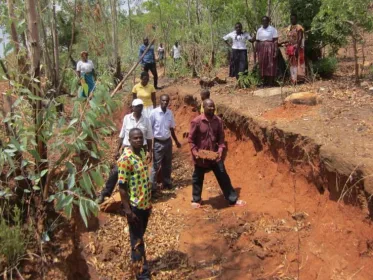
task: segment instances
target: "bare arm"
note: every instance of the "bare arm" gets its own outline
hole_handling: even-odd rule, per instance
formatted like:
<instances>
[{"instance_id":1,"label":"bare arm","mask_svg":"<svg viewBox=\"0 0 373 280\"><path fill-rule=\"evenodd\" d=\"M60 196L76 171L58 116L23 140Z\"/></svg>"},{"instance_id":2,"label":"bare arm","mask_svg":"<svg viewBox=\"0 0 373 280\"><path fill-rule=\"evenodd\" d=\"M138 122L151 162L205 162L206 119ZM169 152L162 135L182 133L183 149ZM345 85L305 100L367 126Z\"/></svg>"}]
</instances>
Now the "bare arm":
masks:
<instances>
[{"instance_id":1,"label":"bare arm","mask_svg":"<svg viewBox=\"0 0 373 280\"><path fill-rule=\"evenodd\" d=\"M175 132L174 128L170 128L171 135L177 147L180 148L181 146L181 145L178 140L176 135Z\"/></svg>"},{"instance_id":2,"label":"bare arm","mask_svg":"<svg viewBox=\"0 0 373 280\"><path fill-rule=\"evenodd\" d=\"M132 92L133 100L136 99L137 99L137 93Z\"/></svg>"},{"instance_id":3,"label":"bare arm","mask_svg":"<svg viewBox=\"0 0 373 280\"><path fill-rule=\"evenodd\" d=\"M153 108L156 108L156 94L157 93L153 92L151 94L151 99L153 104Z\"/></svg>"},{"instance_id":4,"label":"bare arm","mask_svg":"<svg viewBox=\"0 0 373 280\"><path fill-rule=\"evenodd\" d=\"M119 183L119 191L121 199L123 209L126 215L132 213L131 206L130 208L130 203L128 193L128 184L126 183Z\"/></svg>"}]
</instances>

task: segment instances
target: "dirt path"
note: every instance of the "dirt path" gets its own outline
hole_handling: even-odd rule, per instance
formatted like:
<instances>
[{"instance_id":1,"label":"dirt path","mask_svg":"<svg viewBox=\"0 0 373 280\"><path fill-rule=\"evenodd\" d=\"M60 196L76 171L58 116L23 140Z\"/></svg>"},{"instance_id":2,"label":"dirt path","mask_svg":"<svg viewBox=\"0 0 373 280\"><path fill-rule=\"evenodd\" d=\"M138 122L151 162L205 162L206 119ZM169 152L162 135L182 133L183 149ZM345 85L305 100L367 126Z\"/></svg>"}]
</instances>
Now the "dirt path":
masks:
<instances>
[{"instance_id":1,"label":"dirt path","mask_svg":"<svg viewBox=\"0 0 373 280\"><path fill-rule=\"evenodd\" d=\"M228 207L222 196L215 179L211 173L206 176L203 195L204 205L201 209L195 210L190 208L192 166L187 142L182 136L188 131L190 120L197 114L194 109L179 102L174 87L163 90L172 95L179 139L183 139L182 149L175 152L174 163L174 182L177 190L164 193L164 198L154 204L154 209L146 236L147 252L153 273L154 279L315 279L373 279L373 272L371 268L373 253L373 228L370 221L365 219L365 215L359 208L330 200L328 193L321 194L312 182L307 181L304 172L292 171L287 162L276 161L267 149L257 152L253 142L242 139L232 127L226 130L226 137L228 144L226 167L241 198L247 201L247 207ZM80 279L131 279L130 274L128 231L124 218L114 214L99 213L99 225L80 235L81 258L85 260L84 270L74 272ZM193 93L193 87L177 87L185 93Z\"/></svg>"}]
</instances>

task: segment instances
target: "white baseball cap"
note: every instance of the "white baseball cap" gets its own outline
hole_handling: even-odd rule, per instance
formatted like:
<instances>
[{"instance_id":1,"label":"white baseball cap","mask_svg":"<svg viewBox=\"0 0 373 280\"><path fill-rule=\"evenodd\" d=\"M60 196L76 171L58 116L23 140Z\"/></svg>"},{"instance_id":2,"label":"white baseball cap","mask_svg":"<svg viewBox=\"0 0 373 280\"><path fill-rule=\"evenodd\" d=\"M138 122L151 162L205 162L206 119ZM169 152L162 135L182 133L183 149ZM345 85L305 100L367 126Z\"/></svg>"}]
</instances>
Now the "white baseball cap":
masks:
<instances>
[{"instance_id":1,"label":"white baseball cap","mask_svg":"<svg viewBox=\"0 0 373 280\"><path fill-rule=\"evenodd\" d=\"M143 105L144 104L142 100L140 99L134 99L132 103L132 107L133 106Z\"/></svg>"}]
</instances>

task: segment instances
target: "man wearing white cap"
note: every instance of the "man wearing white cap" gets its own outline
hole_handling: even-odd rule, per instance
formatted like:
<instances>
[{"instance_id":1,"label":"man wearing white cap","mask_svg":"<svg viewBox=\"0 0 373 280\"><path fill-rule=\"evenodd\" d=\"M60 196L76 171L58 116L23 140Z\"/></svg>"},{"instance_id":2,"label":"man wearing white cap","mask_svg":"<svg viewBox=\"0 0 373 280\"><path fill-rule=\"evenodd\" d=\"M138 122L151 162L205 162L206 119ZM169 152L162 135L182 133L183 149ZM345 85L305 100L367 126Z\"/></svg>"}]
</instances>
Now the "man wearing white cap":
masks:
<instances>
[{"instance_id":1,"label":"man wearing white cap","mask_svg":"<svg viewBox=\"0 0 373 280\"><path fill-rule=\"evenodd\" d=\"M147 149L147 163L150 163L152 158L152 140L153 136L151 124L149 118L145 117L142 113L144 105L143 101L140 99L134 99L132 103L132 113L125 115L123 122L121 131L119 137L116 159L118 159L120 155L123 148L130 146L129 139L129 133L131 129L136 128L140 129L144 136L144 145ZM113 191L118 180L118 169L116 165L112 170L104 188L96 202L100 204L104 201L105 197L110 197Z\"/></svg>"}]
</instances>

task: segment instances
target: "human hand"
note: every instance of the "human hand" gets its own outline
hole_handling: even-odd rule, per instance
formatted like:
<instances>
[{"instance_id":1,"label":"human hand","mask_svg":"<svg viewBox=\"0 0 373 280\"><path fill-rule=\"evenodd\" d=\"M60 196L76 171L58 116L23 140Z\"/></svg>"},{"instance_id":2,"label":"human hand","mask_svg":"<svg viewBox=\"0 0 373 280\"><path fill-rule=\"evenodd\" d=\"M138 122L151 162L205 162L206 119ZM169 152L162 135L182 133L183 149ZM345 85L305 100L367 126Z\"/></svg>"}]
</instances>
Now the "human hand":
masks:
<instances>
[{"instance_id":1,"label":"human hand","mask_svg":"<svg viewBox=\"0 0 373 280\"><path fill-rule=\"evenodd\" d=\"M195 158L196 159L200 158L199 157L198 152L197 150L193 150L192 153L192 154Z\"/></svg>"},{"instance_id":2,"label":"human hand","mask_svg":"<svg viewBox=\"0 0 373 280\"><path fill-rule=\"evenodd\" d=\"M146 162L147 164L151 163L152 159L152 153L149 152L149 150L146 154Z\"/></svg>"},{"instance_id":3,"label":"human hand","mask_svg":"<svg viewBox=\"0 0 373 280\"><path fill-rule=\"evenodd\" d=\"M137 218L136 214L131 211L127 212L123 209L121 211L121 215L126 216L127 218L128 223L133 224L137 224L139 221L138 216Z\"/></svg>"},{"instance_id":4,"label":"human hand","mask_svg":"<svg viewBox=\"0 0 373 280\"><path fill-rule=\"evenodd\" d=\"M176 144L177 148L181 148L181 146L180 142L177 141Z\"/></svg>"},{"instance_id":5,"label":"human hand","mask_svg":"<svg viewBox=\"0 0 373 280\"><path fill-rule=\"evenodd\" d=\"M216 160L217 162L221 161L222 157L222 151L218 151L218 156Z\"/></svg>"}]
</instances>

